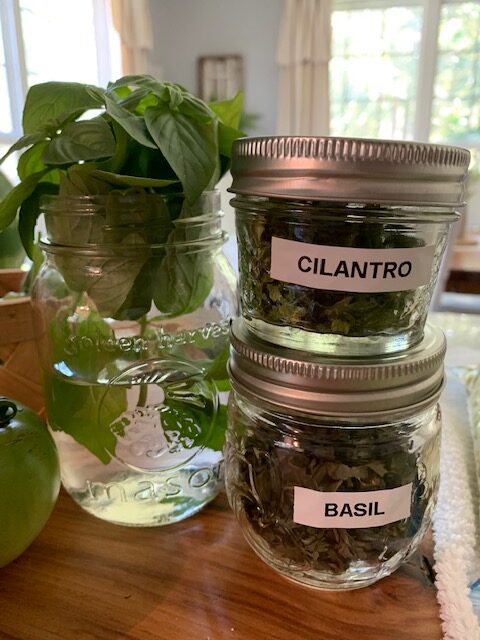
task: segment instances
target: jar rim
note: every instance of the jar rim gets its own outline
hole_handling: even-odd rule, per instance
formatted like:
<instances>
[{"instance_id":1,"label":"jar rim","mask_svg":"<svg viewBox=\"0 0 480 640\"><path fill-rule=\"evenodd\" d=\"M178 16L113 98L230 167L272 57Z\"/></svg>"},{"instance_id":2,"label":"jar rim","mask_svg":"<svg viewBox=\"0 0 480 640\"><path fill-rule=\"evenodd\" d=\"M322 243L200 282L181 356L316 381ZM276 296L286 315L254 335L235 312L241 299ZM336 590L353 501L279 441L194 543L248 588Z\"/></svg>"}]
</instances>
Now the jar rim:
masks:
<instances>
[{"instance_id":1,"label":"jar rim","mask_svg":"<svg viewBox=\"0 0 480 640\"><path fill-rule=\"evenodd\" d=\"M259 339L250 332L242 318L232 322L231 335L231 353L229 368L232 384L259 398L276 405L299 409L308 413L325 413L329 415L377 415L399 411L409 412L425 403L429 404L441 392L444 376L445 336L439 328L427 324L423 340L407 350L382 356L352 357L321 356L307 352L287 350Z\"/></svg>"},{"instance_id":2,"label":"jar rim","mask_svg":"<svg viewBox=\"0 0 480 640\"><path fill-rule=\"evenodd\" d=\"M223 246L227 241L229 236L227 232L221 230L219 234L205 238L190 241L163 243L141 243L133 244L112 243L85 245L72 245L55 243L47 239L42 239L39 243L42 250L49 254L82 255L96 257L109 257L138 256L138 251L147 249L154 254L155 250L174 250L178 253L182 252L187 253L195 253L207 250L215 250Z\"/></svg>"},{"instance_id":3,"label":"jar rim","mask_svg":"<svg viewBox=\"0 0 480 640\"><path fill-rule=\"evenodd\" d=\"M386 424L412 417L437 404L446 383L445 375L441 378L436 388L423 399L416 403L403 406L372 411L359 408L345 412L326 403L327 399L325 395L324 402L318 393L315 399L315 405L311 406L306 398L302 406L289 402L284 395L280 395L276 398L267 397L254 389L243 384L232 374L230 362L227 367L233 390L241 395L247 400L264 404L267 407L280 413L287 411L295 415L323 417L328 420L340 420L345 421L334 426L340 428L367 428L378 427L379 422ZM353 418L360 420L365 424L359 425L350 425L347 421ZM371 406L375 403L377 399L368 396L364 405Z\"/></svg>"},{"instance_id":4,"label":"jar rim","mask_svg":"<svg viewBox=\"0 0 480 640\"><path fill-rule=\"evenodd\" d=\"M220 226L224 213L220 210L220 195L218 190L203 193L195 205L189 205L182 194L151 194L143 191L123 193L117 190L117 195L110 200L108 195L46 196L41 200L41 209L44 215L47 237L44 246L45 250L55 251L59 247L65 246L77 250L84 248L87 253L99 255L103 253L110 255L114 249L131 245L155 248L180 247L203 248L203 243L225 242L227 237ZM180 203L172 211L169 207L169 200ZM157 202L165 203L158 207Z\"/></svg>"},{"instance_id":5,"label":"jar rim","mask_svg":"<svg viewBox=\"0 0 480 640\"><path fill-rule=\"evenodd\" d=\"M152 200L179 200L186 201L184 192L162 193L153 193L138 189L125 190L116 188L105 194L84 194L74 195L46 194L40 197L40 207L43 212L53 209L58 209L58 202L68 203L70 208L77 208L79 213L86 209L85 213L97 213L94 207L103 206L112 196L118 198L118 202L123 202L126 206L130 206L132 202L140 205L143 199ZM201 193L194 205L211 202L216 209L220 210L220 191L217 189L212 189Z\"/></svg>"},{"instance_id":6,"label":"jar rim","mask_svg":"<svg viewBox=\"0 0 480 640\"><path fill-rule=\"evenodd\" d=\"M465 188L470 152L460 147L407 141L360 138L300 136L264 136L238 139L233 144L231 170L233 181L229 191L233 193L297 199L329 200L339 202L352 201L362 203L460 206L464 204Z\"/></svg>"},{"instance_id":7,"label":"jar rim","mask_svg":"<svg viewBox=\"0 0 480 640\"><path fill-rule=\"evenodd\" d=\"M438 224L440 222L456 222L461 214L451 205L415 205L366 202L355 202L306 199L301 200L297 198L285 199L278 196L264 196L253 194L237 193L230 199L229 203L238 215L288 215L292 222L297 218L299 222L305 222L307 215L309 220L314 220L316 215L322 222L326 220L338 221L341 214L347 219L358 217L384 223L414 222Z\"/></svg>"}]
</instances>

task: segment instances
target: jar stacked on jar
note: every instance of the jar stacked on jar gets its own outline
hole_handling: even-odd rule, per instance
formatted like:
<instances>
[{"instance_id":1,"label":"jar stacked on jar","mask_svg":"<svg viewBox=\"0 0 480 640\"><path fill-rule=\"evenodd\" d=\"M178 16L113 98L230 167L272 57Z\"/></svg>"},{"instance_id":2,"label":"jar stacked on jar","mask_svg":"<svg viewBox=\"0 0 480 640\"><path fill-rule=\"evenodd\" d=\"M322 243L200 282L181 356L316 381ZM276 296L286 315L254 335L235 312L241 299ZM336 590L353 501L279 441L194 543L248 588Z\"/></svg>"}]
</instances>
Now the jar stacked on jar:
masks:
<instances>
[{"instance_id":1,"label":"jar stacked on jar","mask_svg":"<svg viewBox=\"0 0 480 640\"><path fill-rule=\"evenodd\" d=\"M405 142L338 138L270 137L238 140L234 145L232 172L239 256L241 316L232 326L229 371L232 386L225 457L226 493L247 540L260 557L285 577L317 588L348 589L366 586L391 573L417 548L430 524L438 486L441 415L438 401L444 382L443 363L446 345L442 332L425 323L450 229L462 204L470 152L460 148Z\"/></svg>"}]
</instances>

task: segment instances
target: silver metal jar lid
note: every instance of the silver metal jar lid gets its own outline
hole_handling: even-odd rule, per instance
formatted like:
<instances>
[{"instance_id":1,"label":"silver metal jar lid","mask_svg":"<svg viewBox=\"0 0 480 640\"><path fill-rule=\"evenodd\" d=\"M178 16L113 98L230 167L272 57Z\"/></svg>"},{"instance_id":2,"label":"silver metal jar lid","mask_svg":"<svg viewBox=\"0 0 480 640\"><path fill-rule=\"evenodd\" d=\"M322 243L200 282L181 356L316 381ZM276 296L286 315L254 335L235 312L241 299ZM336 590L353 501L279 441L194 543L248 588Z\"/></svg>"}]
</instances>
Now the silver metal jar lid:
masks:
<instances>
[{"instance_id":1,"label":"silver metal jar lid","mask_svg":"<svg viewBox=\"0 0 480 640\"><path fill-rule=\"evenodd\" d=\"M413 142L332 137L275 137L240 138L233 145L231 172L234 180L229 191L238 194L252 195L292 199L302 199L347 202L365 204L460 206L464 201L465 181L470 158L469 151L462 148Z\"/></svg>"},{"instance_id":2,"label":"silver metal jar lid","mask_svg":"<svg viewBox=\"0 0 480 640\"><path fill-rule=\"evenodd\" d=\"M426 325L423 341L403 352L380 357L353 358L323 357L306 352L289 350L262 341L249 332L243 320L238 318L232 323L229 371L234 389L280 407L311 414L346 417L351 416L376 416L400 412L406 416L434 403L442 390L444 373L443 363L446 350L446 341L442 331L436 327Z\"/></svg>"}]
</instances>

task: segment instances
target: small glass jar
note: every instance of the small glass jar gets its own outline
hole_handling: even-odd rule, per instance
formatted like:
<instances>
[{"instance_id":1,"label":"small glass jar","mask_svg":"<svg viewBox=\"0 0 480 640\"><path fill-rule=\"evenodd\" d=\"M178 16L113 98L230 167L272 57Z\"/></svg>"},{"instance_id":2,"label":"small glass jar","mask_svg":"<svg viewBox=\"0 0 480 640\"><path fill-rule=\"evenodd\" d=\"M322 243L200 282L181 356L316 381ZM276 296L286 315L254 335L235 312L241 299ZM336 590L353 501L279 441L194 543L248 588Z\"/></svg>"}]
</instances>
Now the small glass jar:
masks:
<instances>
[{"instance_id":1,"label":"small glass jar","mask_svg":"<svg viewBox=\"0 0 480 640\"><path fill-rule=\"evenodd\" d=\"M336 590L366 586L390 574L417 548L431 521L438 487L441 415L437 401L443 384L443 364L445 340L440 330L427 327L423 341L405 354L361 361L314 356L305 353L289 356L282 350L261 341L248 331L241 320L233 323L230 373L233 389L230 399L229 418L225 452L225 479L229 502L251 547L265 562L287 578L312 587Z\"/></svg>"},{"instance_id":2,"label":"small glass jar","mask_svg":"<svg viewBox=\"0 0 480 640\"><path fill-rule=\"evenodd\" d=\"M221 225L218 192L206 193L192 210L179 195L163 197L142 192L131 194L113 193L106 197L48 198L42 205L49 240L41 244L46 258L32 294L44 376L48 422L59 451L63 486L86 511L111 522L136 526L160 525L175 522L195 513L216 496L223 484L223 444L226 421L225 391L229 388L226 366L230 318L236 314L237 305L235 275L221 252L225 238Z\"/></svg>"},{"instance_id":3,"label":"small glass jar","mask_svg":"<svg viewBox=\"0 0 480 640\"><path fill-rule=\"evenodd\" d=\"M264 339L286 347L339 355L385 354L403 350L420 341L451 223L457 219L456 209L463 204L464 188L470 153L463 149L418 143L335 138L271 137L238 140L234 145L232 160L233 191L239 256L241 312L252 332Z\"/></svg>"}]
</instances>

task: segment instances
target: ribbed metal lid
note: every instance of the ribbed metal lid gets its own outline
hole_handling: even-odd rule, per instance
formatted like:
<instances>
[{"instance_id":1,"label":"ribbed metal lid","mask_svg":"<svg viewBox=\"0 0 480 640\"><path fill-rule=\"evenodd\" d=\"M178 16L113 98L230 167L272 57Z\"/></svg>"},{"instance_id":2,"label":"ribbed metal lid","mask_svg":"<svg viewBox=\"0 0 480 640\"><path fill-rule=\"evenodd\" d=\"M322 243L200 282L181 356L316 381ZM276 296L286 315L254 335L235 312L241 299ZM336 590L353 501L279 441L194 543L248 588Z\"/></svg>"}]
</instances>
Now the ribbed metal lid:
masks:
<instances>
[{"instance_id":1,"label":"ribbed metal lid","mask_svg":"<svg viewBox=\"0 0 480 640\"><path fill-rule=\"evenodd\" d=\"M412 142L332 137L277 137L241 138L234 143L231 169L233 181L230 191L235 193L285 198L351 202L369 204L456 206L463 204L465 183L470 157L469 151L461 148Z\"/></svg>"},{"instance_id":2,"label":"ribbed metal lid","mask_svg":"<svg viewBox=\"0 0 480 640\"><path fill-rule=\"evenodd\" d=\"M354 358L322 357L305 352L288 350L262 341L249 332L243 319L233 321L231 333L231 357L229 363L229 372L234 388L274 404L302 412L336 416L376 415L401 411L406 414L413 412L431 403L440 393L443 382L443 364L446 348L446 341L441 329L426 324L424 338L420 343L401 353L380 357Z\"/></svg>"}]
</instances>

